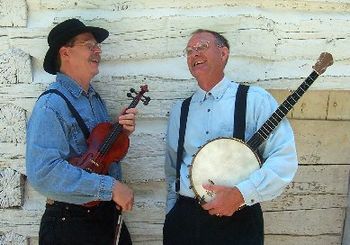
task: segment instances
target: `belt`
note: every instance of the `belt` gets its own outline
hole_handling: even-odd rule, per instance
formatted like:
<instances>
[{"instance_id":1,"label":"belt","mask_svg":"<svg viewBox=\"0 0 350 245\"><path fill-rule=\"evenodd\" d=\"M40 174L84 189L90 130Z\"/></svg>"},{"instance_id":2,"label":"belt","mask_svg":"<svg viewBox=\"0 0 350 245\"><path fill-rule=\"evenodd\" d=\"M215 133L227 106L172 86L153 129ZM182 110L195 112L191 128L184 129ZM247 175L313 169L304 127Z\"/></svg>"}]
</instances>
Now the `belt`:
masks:
<instances>
[{"instance_id":1,"label":"belt","mask_svg":"<svg viewBox=\"0 0 350 245\"><path fill-rule=\"evenodd\" d=\"M108 219L107 215L108 217L112 214L120 215L120 211L115 208L114 202L110 201L104 201L99 203L101 204L91 207L86 207L86 206L61 202L49 199L46 204L46 208L45 213L48 217L57 217L63 221L72 217L88 218L91 219L105 217L104 219Z\"/></svg>"},{"instance_id":2,"label":"belt","mask_svg":"<svg viewBox=\"0 0 350 245\"><path fill-rule=\"evenodd\" d=\"M198 200L196 198L180 195L179 194L178 199L179 201L188 202L190 202L200 204Z\"/></svg>"},{"instance_id":3,"label":"belt","mask_svg":"<svg viewBox=\"0 0 350 245\"><path fill-rule=\"evenodd\" d=\"M88 212L88 213L91 211L96 209L100 206L102 206L99 204L95 206L89 207L88 207L81 205L68 203L56 201L51 199L47 199L46 202L46 207L59 208L59 209L72 210L72 211L74 210ZM101 203L103 203L102 201Z\"/></svg>"},{"instance_id":4,"label":"belt","mask_svg":"<svg viewBox=\"0 0 350 245\"><path fill-rule=\"evenodd\" d=\"M198 204L198 205L202 205L206 203L200 198L198 197L191 197L180 195L178 197L179 200L187 202L194 202Z\"/></svg>"},{"instance_id":5,"label":"belt","mask_svg":"<svg viewBox=\"0 0 350 245\"><path fill-rule=\"evenodd\" d=\"M178 199L179 201L191 203L196 203L200 205L204 204L200 199L196 198L189 197L180 195L179 194ZM240 206L237 211L239 211L243 209L248 206L245 204L244 204Z\"/></svg>"}]
</instances>

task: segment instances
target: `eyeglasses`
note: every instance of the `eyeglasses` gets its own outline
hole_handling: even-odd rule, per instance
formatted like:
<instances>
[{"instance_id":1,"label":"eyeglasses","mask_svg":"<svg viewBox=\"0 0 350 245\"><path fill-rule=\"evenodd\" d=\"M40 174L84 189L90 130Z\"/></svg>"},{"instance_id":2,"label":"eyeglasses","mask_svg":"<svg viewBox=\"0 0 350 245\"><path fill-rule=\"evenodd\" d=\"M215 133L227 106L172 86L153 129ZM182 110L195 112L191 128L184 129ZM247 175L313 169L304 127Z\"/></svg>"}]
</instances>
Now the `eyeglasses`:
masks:
<instances>
[{"instance_id":1,"label":"eyeglasses","mask_svg":"<svg viewBox=\"0 0 350 245\"><path fill-rule=\"evenodd\" d=\"M184 56L188 56L192 55L194 51L199 52L205 52L209 47L210 41L206 41L202 40L197 43L197 44L193 46L189 46L184 49L183 52Z\"/></svg>"},{"instance_id":2,"label":"eyeglasses","mask_svg":"<svg viewBox=\"0 0 350 245\"><path fill-rule=\"evenodd\" d=\"M93 51L97 49L101 50L102 46L102 44L94 41L92 40L88 40L80 43L75 43L71 46L73 47L74 46L85 46L91 51Z\"/></svg>"}]
</instances>

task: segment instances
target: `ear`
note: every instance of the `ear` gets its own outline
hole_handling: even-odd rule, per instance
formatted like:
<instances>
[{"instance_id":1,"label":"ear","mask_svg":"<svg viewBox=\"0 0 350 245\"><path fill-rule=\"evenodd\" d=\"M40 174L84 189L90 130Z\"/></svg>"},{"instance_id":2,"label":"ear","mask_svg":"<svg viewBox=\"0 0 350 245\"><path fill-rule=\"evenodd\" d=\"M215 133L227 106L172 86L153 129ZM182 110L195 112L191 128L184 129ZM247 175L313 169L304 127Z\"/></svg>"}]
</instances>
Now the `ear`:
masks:
<instances>
[{"instance_id":1,"label":"ear","mask_svg":"<svg viewBox=\"0 0 350 245\"><path fill-rule=\"evenodd\" d=\"M63 46L63 48L62 46L59 50L59 51L58 55L59 54L61 58L61 61L66 60L68 57L69 59L70 53L68 47Z\"/></svg>"},{"instance_id":2,"label":"ear","mask_svg":"<svg viewBox=\"0 0 350 245\"><path fill-rule=\"evenodd\" d=\"M226 47L222 47L221 50L221 55L222 59L226 61L228 59L229 53L229 49Z\"/></svg>"}]
</instances>

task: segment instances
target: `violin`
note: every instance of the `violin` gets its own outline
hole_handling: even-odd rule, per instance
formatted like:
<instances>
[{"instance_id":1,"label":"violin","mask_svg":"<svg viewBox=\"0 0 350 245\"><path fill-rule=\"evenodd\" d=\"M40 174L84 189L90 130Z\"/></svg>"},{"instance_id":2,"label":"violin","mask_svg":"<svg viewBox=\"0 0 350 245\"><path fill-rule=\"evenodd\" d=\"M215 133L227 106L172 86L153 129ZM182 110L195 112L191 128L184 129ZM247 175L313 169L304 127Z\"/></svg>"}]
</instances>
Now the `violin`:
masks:
<instances>
[{"instance_id":1,"label":"violin","mask_svg":"<svg viewBox=\"0 0 350 245\"><path fill-rule=\"evenodd\" d=\"M107 174L111 164L124 158L128 151L130 141L128 135L124 132L122 124L117 123L104 122L96 125L96 126L91 132L87 140L88 150L83 155L69 159L69 161L72 165L77 166L89 172L92 172L100 174ZM134 98L132 101L123 114L124 115L126 110L131 108L135 108L140 101L142 101L144 105L148 105L151 98L143 95L148 91L148 85L139 86L141 90L137 93L132 87L126 97ZM83 205L88 207L97 205L100 201L94 201ZM137 94L134 97L133 94Z\"/></svg>"}]
</instances>

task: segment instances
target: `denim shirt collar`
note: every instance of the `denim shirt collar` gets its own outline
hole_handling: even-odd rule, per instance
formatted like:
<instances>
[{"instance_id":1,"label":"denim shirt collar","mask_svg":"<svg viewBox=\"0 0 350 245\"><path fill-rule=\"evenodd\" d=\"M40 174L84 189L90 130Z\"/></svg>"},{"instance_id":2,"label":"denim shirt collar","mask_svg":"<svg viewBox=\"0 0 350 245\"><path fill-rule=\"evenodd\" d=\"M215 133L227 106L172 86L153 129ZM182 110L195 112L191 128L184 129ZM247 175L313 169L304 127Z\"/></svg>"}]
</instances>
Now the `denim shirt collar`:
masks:
<instances>
[{"instance_id":1,"label":"denim shirt collar","mask_svg":"<svg viewBox=\"0 0 350 245\"><path fill-rule=\"evenodd\" d=\"M226 91L230 85L231 84L231 80L224 76L222 80L214 86L211 90L207 92L202 89L199 87L197 91L195 92L193 96L192 101L201 103L205 101L205 100L209 98L213 98L215 100L220 100L223 96Z\"/></svg>"},{"instance_id":2,"label":"denim shirt collar","mask_svg":"<svg viewBox=\"0 0 350 245\"><path fill-rule=\"evenodd\" d=\"M87 94L77 82L67 75L59 72L57 72L56 79L57 83L58 82L65 88L74 96L77 98L78 98L82 95L88 96L86 95L92 96L96 94L96 92L92 86L90 84L89 87Z\"/></svg>"}]
</instances>

